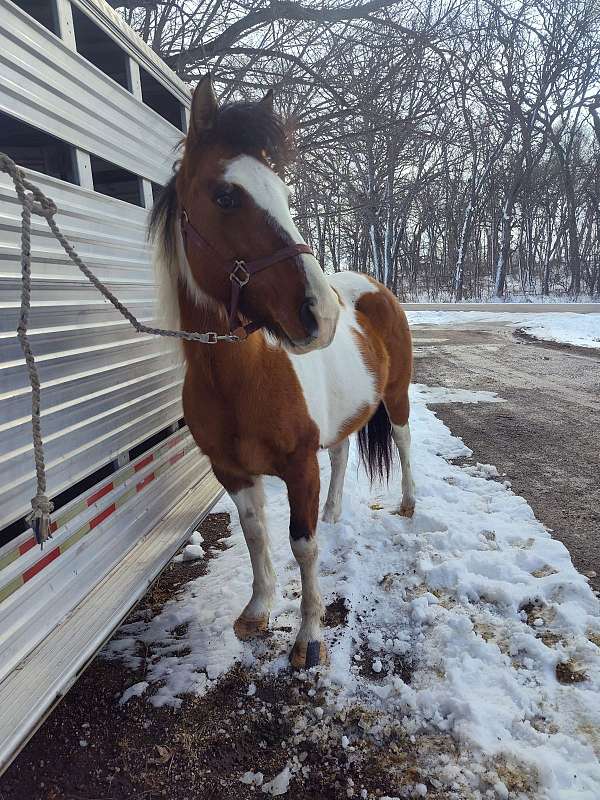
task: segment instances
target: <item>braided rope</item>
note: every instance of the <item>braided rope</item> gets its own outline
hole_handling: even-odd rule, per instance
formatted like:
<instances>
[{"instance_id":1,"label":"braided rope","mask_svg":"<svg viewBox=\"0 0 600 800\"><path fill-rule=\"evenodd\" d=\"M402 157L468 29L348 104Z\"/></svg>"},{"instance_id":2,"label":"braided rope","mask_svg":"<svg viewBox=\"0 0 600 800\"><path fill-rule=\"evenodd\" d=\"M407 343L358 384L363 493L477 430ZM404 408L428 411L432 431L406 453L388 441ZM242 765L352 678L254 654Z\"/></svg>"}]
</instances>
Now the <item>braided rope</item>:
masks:
<instances>
[{"instance_id":1,"label":"braided rope","mask_svg":"<svg viewBox=\"0 0 600 800\"><path fill-rule=\"evenodd\" d=\"M8 155L0 152L0 171L8 174L12 180L21 208L21 276L22 280L21 299L17 335L24 354L32 393L32 431L37 487L36 496L31 500L32 510L26 518L33 530L37 541L41 546L51 536L49 526L53 505L47 494L44 453L41 426L41 389L39 375L29 340L28 333L31 293L31 214L44 217L50 230L71 260L92 284L139 333L175 338L208 344L214 344L220 341L237 342L240 338L233 334L221 335L214 332L198 333L151 327L140 322L90 270L63 234L54 218L58 208L53 200L45 195L37 186L27 179L22 171Z\"/></svg>"}]
</instances>

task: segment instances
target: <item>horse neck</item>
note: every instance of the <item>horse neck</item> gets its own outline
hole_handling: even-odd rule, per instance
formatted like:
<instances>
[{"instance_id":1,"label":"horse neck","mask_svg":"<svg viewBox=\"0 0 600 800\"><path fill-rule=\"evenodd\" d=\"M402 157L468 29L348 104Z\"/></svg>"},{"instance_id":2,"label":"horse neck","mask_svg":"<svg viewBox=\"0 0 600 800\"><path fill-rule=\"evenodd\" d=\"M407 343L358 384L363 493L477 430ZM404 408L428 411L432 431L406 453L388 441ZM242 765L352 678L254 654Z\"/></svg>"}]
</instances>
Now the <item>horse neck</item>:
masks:
<instances>
[{"instance_id":1,"label":"horse neck","mask_svg":"<svg viewBox=\"0 0 600 800\"><path fill-rule=\"evenodd\" d=\"M237 385L246 375L250 376L257 367L261 356L262 349L259 345L262 339L259 334L240 345L227 342L211 345L188 342L183 343L186 360L189 368L203 376L209 383L213 383L218 379L219 383L235 382ZM228 315L224 306L216 302L196 303L183 288L179 289L179 305L182 330L194 332L205 332L214 331L221 335L229 332Z\"/></svg>"}]
</instances>

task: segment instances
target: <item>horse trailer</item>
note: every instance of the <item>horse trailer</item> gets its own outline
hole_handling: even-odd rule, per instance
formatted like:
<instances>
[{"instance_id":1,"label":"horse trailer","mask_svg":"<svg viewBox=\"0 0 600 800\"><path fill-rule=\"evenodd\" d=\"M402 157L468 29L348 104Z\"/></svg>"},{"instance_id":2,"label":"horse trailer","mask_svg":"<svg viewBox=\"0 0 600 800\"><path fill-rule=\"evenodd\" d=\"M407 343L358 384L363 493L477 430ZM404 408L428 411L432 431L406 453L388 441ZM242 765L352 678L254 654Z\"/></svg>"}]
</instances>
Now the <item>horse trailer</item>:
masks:
<instances>
[{"instance_id":1,"label":"horse trailer","mask_svg":"<svg viewBox=\"0 0 600 800\"><path fill-rule=\"evenodd\" d=\"M42 418L48 486L54 505L50 526L52 537L40 549L26 520L36 488L31 427L31 386L16 334L21 292L21 208L9 176L0 172L0 475L0 768L2 772L218 498L221 489L183 422L181 404L182 368L156 337L138 334L88 282L67 257L41 217L33 216L30 338L41 378ZM149 322L153 316L154 290L146 232L147 216L154 197L171 174L176 146L186 130L190 97L188 89L104 0L0 0L0 147L58 207L56 222L92 270L141 321Z\"/></svg>"}]
</instances>

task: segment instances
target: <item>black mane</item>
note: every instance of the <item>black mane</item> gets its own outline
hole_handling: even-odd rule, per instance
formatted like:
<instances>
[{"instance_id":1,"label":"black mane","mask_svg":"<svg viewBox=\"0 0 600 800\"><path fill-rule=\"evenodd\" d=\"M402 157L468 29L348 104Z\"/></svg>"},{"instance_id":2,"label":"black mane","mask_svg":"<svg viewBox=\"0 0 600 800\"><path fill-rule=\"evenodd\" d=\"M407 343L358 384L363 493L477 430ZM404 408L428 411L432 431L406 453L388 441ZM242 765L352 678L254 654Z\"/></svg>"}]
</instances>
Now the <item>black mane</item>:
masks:
<instances>
[{"instance_id":1,"label":"black mane","mask_svg":"<svg viewBox=\"0 0 600 800\"><path fill-rule=\"evenodd\" d=\"M277 170L289 161L290 155L287 130L282 119L261 103L239 102L227 104L217 110L213 126L205 132L198 142L197 147L218 143L224 144L243 153L263 155ZM167 253L175 253L174 224L178 214L178 204L176 190L176 181L179 165L178 160L174 166L174 173L164 187L155 201L150 215L148 230L149 237L153 238L162 231L163 245Z\"/></svg>"},{"instance_id":2,"label":"black mane","mask_svg":"<svg viewBox=\"0 0 600 800\"><path fill-rule=\"evenodd\" d=\"M288 161L289 155L287 132L283 120L261 103L238 102L225 105L218 110L213 128L206 135L207 143L220 142L242 152L253 154L262 152L277 167L282 166Z\"/></svg>"}]
</instances>

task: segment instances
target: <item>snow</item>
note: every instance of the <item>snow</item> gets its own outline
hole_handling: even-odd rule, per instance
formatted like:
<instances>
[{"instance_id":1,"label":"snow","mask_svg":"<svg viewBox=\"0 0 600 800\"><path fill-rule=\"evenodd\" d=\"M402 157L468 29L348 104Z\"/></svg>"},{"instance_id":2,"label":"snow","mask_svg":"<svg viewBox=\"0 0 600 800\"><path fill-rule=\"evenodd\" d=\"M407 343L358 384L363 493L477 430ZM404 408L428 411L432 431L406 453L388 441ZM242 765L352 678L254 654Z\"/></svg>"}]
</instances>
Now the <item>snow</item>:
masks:
<instances>
[{"instance_id":1,"label":"snow","mask_svg":"<svg viewBox=\"0 0 600 800\"><path fill-rule=\"evenodd\" d=\"M263 773L259 772L255 773L251 771L248 771L240 777L240 782L241 782L247 785L253 785L258 786L262 785L264 778Z\"/></svg>"},{"instance_id":2,"label":"snow","mask_svg":"<svg viewBox=\"0 0 600 800\"><path fill-rule=\"evenodd\" d=\"M560 342L588 348L600 348L600 314L579 314L565 313L563 314L553 314L541 315L542 319L538 320L537 317L523 326L525 331L536 338L548 341Z\"/></svg>"},{"instance_id":3,"label":"snow","mask_svg":"<svg viewBox=\"0 0 600 800\"><path fill-rule=\"evenodd\" d=\"M148 681L141 681L131 686L124 692L119 701L119 705L124 705L133 697L139 697L145 692L149 685Z\"/></svg>"},{"instance_id":4,"label":"snow","mask_svg":"<svg viewBox=\"0 0 600 800\"><path fill-rule=\"evenodd\" d=\"M587 314L570 312L536 313L496 311L492 312L460 310L444 311L406 311L411 326L425 325L434 326L442 326L458 324L487 323L499 323L521 329L533 337L547 341L559 342L587 348L600 348L600 312Z\"/></svg>"},{"instance_id":5,"label":"snow","mask_svg":"<svg viewBox=\"0 0 600 800\"><path fill-rule=\"evenodd\" d=\"M417 510L412 520L391 514L399 499L399 475L394 476L389 487L369 485L352 446L340 523L319 525L321 586L326 604L343 597L348 611L346 626L325 630L332 663L320 675L318 686L327 690L325 713L359 704L380 718L369 734L389 724L400 725L407 736L449 735L455 741L459 755L437 759L435 778L446 786L468 787L478 797L520 797L508 789L502 769L524 777L527 800L597 800L600 783L600 649L593 643L600 634L600 605L585 578L575 570L564 544L552 539L524 499L496 480L492 464L461 468L448 460L473 454L425 405L457 393L418 385L412 391L413 466L417 488ZM154 655L147 663L148 696L152 704L178 706L184 693L204 694L238 661L266 675L289 670L287 655L299 620L299 571L288 546L288 508L282 482L268 478L266 488L273 560L280 584L271 619L272 634L268 641L240 642L231 627L249 595L252 580L248 554L232 502L225 498L216 510L230 513L232 521L228 548L210 561L208 574L192 582L153 619L141 618L123 627L106 652L137 666L136 644L143 641ZM567 662L586 679L566 685L557 682L557 663ZM287 769L261 788L274 794L293 782L294 771ZM381 661L382 671L365 675L354 656L366 647L370 666ZM326 453L320 457L324 500L330 466ZM172 631L187 624L186 651ZM397 663L410 664L412 679L406 684ZM470 402L501 400L475 391Z\"/></svg>"},{"instance_id":6,"label":"snow","mask_svg":"<svg viewBox=\"0 0 600 800\"><path fill-rule=\"evenodd\" d=\"M413 400L433 404L438 403L442 404L457 403L500 403L505 401L494 392L481 390L475 391L460 389L452 389L444 387L432 387L421 384L413 384L411 388Z\"/></svg>"},{"instance_id":7,"label":"snow","mask_svg":"<svg viewBox=\"0 0 600 800\"><path fill-rule=\"evenodd\" d=\"M195 560L203 558L205 554L202 546L198 544L188 544L184 549L182 556L183 556L182 561L188 561Z\"/></svg>"},{"instance_id":8,"label":"snow","mask_svg":"<svg viewBox=\"0 0 600 800\"><path fill-rule=\"evenodd\" d=\"M289 786L291 775L289 764L284 769L269 782L263 785L262 789L263 793L269 794L273 796L279 796L287 793Z\"/></svg>"}]
</instances>

